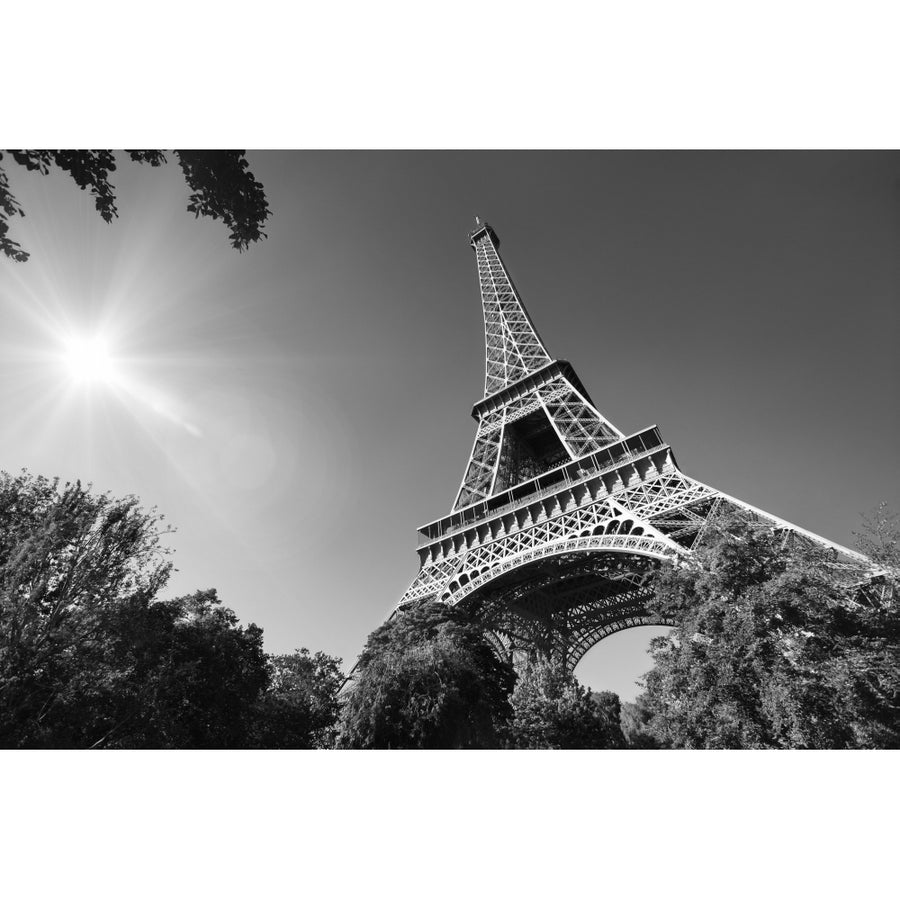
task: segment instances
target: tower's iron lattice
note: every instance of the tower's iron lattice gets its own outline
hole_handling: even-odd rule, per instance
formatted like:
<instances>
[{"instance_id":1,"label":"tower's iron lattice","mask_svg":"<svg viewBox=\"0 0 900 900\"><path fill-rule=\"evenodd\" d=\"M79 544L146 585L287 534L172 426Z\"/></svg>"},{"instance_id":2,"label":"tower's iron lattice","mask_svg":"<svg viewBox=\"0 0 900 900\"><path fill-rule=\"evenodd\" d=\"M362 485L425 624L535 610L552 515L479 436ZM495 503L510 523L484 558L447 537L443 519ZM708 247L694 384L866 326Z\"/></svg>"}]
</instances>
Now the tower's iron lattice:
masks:
<instances>
[{"instance_id":1,"label":"tower's iron lattice","mask_svg":"<svg viewBox=\"0 0 900 900\"><path fill-rule=\"evenodd\" d=\"M593 645L610 633L641 624L671 624L650 615L644 607L648 579L655 562L691 553L711 519L728 506L760 523L832 549L835 566L859 570L870 568L865 557L733 498L682 473L670 448L655 425L627 437L600 413L568 361L550 358L499 255L499 238L490 226L477 220L469 241L475 252L485 327L485 396L472 408L477 427L472 451L450 514L419 528L420 569L397 608L428 600L467 605L480 619L497 650L511 656L536 650L556 656L570 671Z\"/></svg>"}]
</instances>

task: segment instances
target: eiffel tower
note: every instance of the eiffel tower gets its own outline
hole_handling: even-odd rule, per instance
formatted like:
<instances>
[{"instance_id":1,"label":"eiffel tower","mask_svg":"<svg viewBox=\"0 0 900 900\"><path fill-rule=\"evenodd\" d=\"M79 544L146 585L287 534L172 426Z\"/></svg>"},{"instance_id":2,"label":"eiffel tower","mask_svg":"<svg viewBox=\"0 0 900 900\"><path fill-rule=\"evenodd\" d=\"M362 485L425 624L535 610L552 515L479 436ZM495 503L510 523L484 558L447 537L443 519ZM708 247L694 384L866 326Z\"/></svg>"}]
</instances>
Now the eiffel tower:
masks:
<instances>
[{"instance_id":1,"label":"eiffel tower","mask_svg":"<svg viewBox=\"0 0 900 900\"><path fill-rule=\"evenodd\" d=\"M601 414L568 361L550 357L499 254L500 239L490 225L477 219L468 239L475 253L484 316L486 361L484 395L471 410L477 424L472 452L450 513L418 529L420 570L394 611L427 600L463 605L479 618L496 650L512 660L536 651L555 657L571 672L591 646L614 632L637 625L674 624L645 610L650 575L658 562L688 555L702 538L706 525L726 507L738 510L758 524L782 531L786 540L803 539L831 549L835 566L856 570L872 568L865 557L752 506L684 474L656 425L627 436Z\"/></svg>"}]
</instances>

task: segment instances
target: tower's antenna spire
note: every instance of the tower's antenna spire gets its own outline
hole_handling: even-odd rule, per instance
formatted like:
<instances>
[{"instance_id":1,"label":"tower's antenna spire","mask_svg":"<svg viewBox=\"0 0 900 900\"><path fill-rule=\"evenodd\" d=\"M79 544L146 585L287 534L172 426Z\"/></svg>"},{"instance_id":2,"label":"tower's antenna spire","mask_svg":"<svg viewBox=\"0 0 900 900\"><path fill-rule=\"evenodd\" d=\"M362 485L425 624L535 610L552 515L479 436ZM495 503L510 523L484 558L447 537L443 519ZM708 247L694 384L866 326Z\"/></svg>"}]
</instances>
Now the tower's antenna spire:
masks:
<instances>
[{"instance_id":1,"label":"tower's antenna spire","mask_svg":"<svg viewBox=\"0 0 900 900\"><path fill-rule=\"evenodd\" d=\"M475 251L484 313L486 360L485 398L495 393L550 363L551 359L525 309L498 253L499 239L489 224L475 215L476 228L469 235L471 245Z\"/></svg>"}]
</instances>

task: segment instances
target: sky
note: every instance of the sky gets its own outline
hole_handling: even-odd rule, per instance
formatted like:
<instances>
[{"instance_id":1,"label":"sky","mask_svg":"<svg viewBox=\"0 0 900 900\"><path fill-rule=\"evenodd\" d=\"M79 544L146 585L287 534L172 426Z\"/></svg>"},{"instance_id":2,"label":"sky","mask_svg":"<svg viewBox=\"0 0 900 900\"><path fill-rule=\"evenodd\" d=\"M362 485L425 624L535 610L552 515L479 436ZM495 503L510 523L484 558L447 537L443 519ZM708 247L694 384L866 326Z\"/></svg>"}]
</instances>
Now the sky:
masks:
<instances>
[{"instance_id":1,"label":"sky","mask_svg":"<svg viewBox=\"0 0 900 900\"><path fill-rule=\"evenodd\" d=\"M501 238L501 254L552 357L570 360L602 413L627 434L657 423L685 473L839 543L851 545L862 514L885 500L898 509L898 301L900 297L900 154L893 152L248 152L272 208L267 240L240 254L230 247L224 225L186 214L188 191L174 162L158 170L124 161L114 175L120 218L106 226L70 179L5 168L27 218L13 220L10 236L33 254L27 263L0 262L0 469L79 478L116 495L136 494L178 530L168 537L176 566L166 597L212 586L241 619L262 626L269 653L309 646L354 661L367 635L386 618L417 571L416 528L449 512L470 452L475 427L469 412L484 388L483 331L474 257L466 239L476 213L489 221ZM576 672L585 683L632 699L635 679L648 668L647 642L662 629L639 628L608 637L589 652ZM62 362L69 339L103 336L129 391L73 382Z\"/></svg>"}]
</instances>

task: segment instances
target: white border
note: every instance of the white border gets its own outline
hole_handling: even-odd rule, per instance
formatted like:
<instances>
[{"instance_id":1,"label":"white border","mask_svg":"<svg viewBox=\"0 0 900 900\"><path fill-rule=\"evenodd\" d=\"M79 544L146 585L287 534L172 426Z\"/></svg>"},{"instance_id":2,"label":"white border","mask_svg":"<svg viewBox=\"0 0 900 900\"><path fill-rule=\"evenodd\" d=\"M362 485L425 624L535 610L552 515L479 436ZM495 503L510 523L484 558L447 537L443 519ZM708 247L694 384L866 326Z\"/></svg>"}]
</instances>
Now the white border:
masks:
<instances>
[{"instance_id":1,"label":"white border","mask_svg":"<svg viewBox=\"0 0 900 900\"><path fill-rule=\"evenodd\" d=\"M4 887L8 896L36 898L63 896L112 898L305 896L414 898L596 896L623 891L630 897L796 897L885 896L895 848L895 830L890 826L899 797L895 755L888 752L513 752L269 752L46 753L10 751L2 756L6 793L0 835L4 852Z\"/></svg>"},{"instance_id":2,"label":"white border","mask_svg":"<svg viewBox=\"0 0 900 900\"><path fill-rule=\"evenodd\" d=\"M724 4L717 0L646 0L639 4L559 0L551 5L508 0L457 0L452 4L424 4L417 0L325 4L222 0L158 0L151 6L108 0L48 0L39 4L12 4L3 13L5 82L2 129L7 140L27 140L31 146L225 146L277 148L492 148L897 147L900 128L896 111L897 4L885 0L761 0Z\"/></svg>"}]
</instances>

